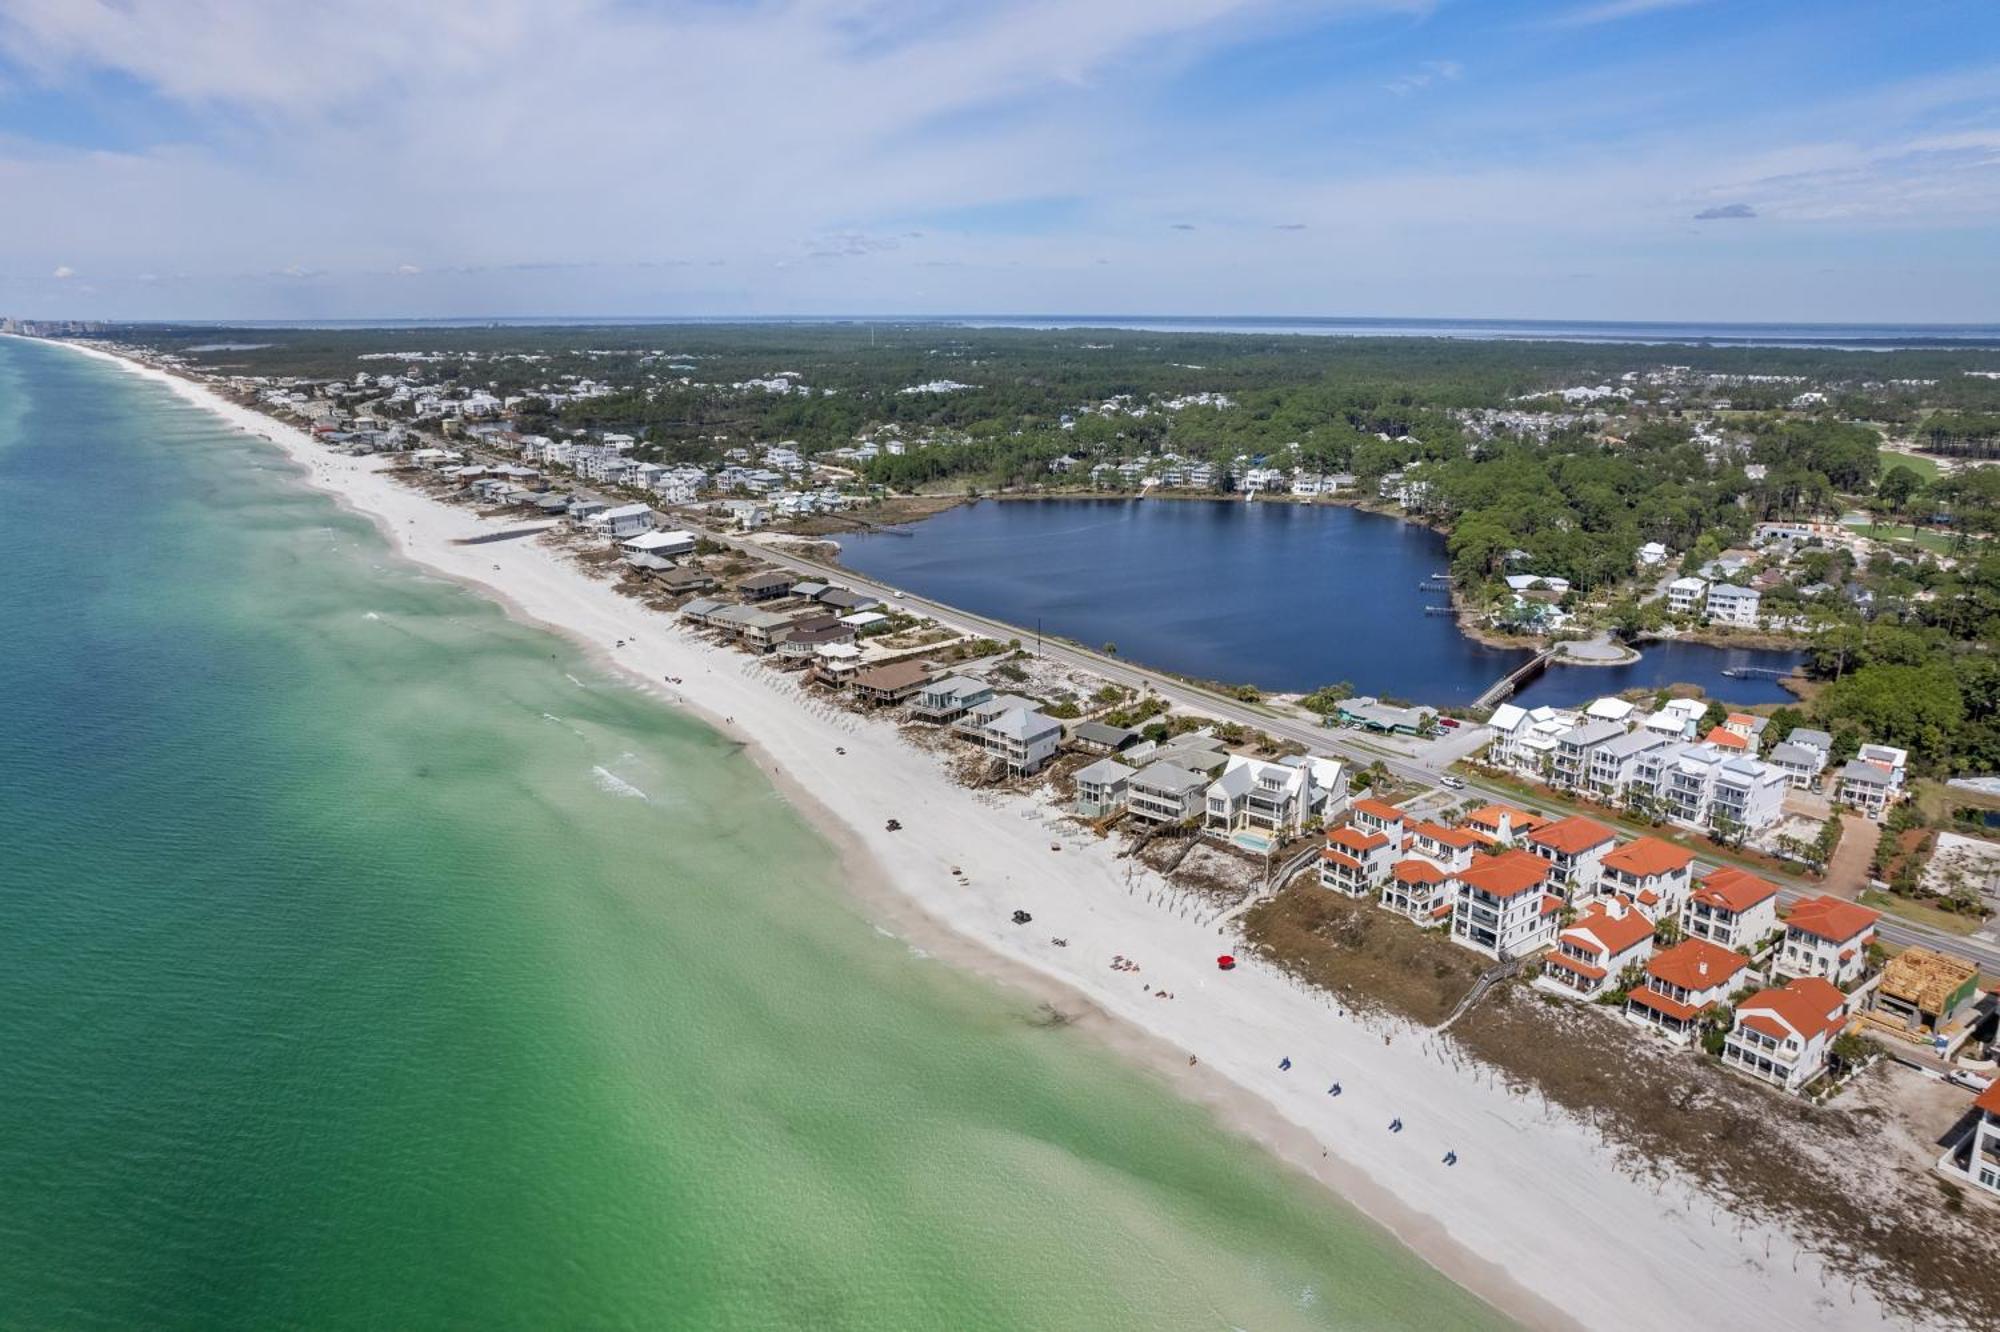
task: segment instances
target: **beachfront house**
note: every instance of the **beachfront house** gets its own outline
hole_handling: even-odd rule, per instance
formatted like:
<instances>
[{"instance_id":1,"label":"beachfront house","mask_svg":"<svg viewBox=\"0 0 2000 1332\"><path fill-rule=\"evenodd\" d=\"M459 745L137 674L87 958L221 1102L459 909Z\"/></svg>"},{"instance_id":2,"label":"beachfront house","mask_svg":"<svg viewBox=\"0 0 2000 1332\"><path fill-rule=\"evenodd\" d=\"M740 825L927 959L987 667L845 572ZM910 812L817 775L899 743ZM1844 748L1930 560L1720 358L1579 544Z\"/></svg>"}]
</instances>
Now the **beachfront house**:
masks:
<instances>
[{"instance_id":1,"label":"beachfront house","mask_svg":"<svg viewBox=\"0 0 2000 1332\"><path fill-rule=\"evenodd\" d=\"M635 567L652 571L663 571L672 567L671 560L691 554L695 550L696 540L693 534L683 531L644 531L619 543L624 562Z\"/></svg>"},{"instance_id":2,"label":"beachfront house","mask_svg":"<svg viewBox=\"0 0 2000 1332\"><path fill-rule=\"evenodd\" d=\"M1681 923L1685 935L1746 953L1778 929L1778 887L1736 867L1723 866L1711 872L1696 885L1681 911Z\"/></svg>"},{"instance_id":3,"label":"beachfront house","mask_svg":"<svg viewBox=\"0 0 2000 1332\"><path fill-rule=\"evenodd\" d=\"M977 714L977 725L969 727L962 722L958 729L968 732L987 753L1003 761L1012 776L1021 776L1036 773L1059 749L1062 731L1061 722L1042 713L1025 700L1008 697L1006 707L996 708L986 705Z\"/></svg>"},{"instance_id":4,"label":"beachfront house","mask_svg":"<svg viewBox=\"0 0 2000 1332\"><path fill-rule=\"evenodd\" d=\"M1517 849L1475 857L1470 865L1451 876L1454 888L1451 932L1455 943L1501 960L1528 955L1553 943L1562 899L1549 891L1551 864L1530 852Z\"/></svg>"},{"instance_id":5,"label":"beachfront house","mask_svg":"<svg viewBox=\"0 0 2000 1332\"><path fill-rule=\"evenodd\" d=\"M854 673L851 687L854 695L872 707L891 706L905 702L918 693L930 678L930 668L922 661L906 660L867 668Z\"/></svg>"},{"instance_id":6,"label":"beachfront house","mask_svg":"<svg viewBox=\"0 0 2000 1332\"><path fill-rule=\"evenodd\" d=\"M1068 738L1071 745L1080 752L1103 755L1119 753L1128 749L1140 740L1139 732L1097 721L1078 722L1070 728Z\"/></svg>"},{"instance_id":7,"label":"beachfront house","mask_svg":"<svg viewBox=\"0 0 2000 1332\"><path fill-rule=\"evenodd\" d=\"M646 504L636 503L606 509L587 518L583 524L586 530L617 540L623 540L653 529L656 516Z\"/></svg>"},{"instance_id":8,"label":"beachfront house","mask_svg":"<svg viewBox=\"0 0 2000 1332\"><path fill-rule=\"evenodd\" d=\"M1447 874L1454 873L1470 864L1475 853L1483 844L1477 836L1466 829L1448 827L1430 820L1424 820L1410 826L1405 837L1405 850L1409 856L1426 862Z\"/></svg>"},{"instance_id":9,"label":"beachfront house","mask_svg":"<svg viewBox=\"0 0 2000 1332\"><path fill-rule=\"evenodd\" d=\"M1653 922L1679 918L1689 894L1693 853L1657 838L1641 837L1604 855L1596 891L1626 898Z\"/></svg>"},{"instance_id":10,"label":"beachfront house","mask_svg":"<svg viewBox=\"0 0 2000 1332\"><path fill-rule=\"evenodd\" d=\"M914 700L910 715L914 719L938 725L950 725L964 718L971 709L994 699L994 690L986 682L962 675L954 675L925 685Z\"/></svg>"},{"instance_id":11,"label":"beachfront house","mask_svg":"<svg viewBox=\"0 0 2000 1332\"><path fill-rule=\"evenodd\" d=\"M1129 783L1137 770L1111 757L1103 757L1077 771L1074 777L1076 793L1072 808L1081 817L1094 820L1119 812L1125 808Z\"/></svg>"},{"instance_id":12,"label":"beachfront house","mask_svg":"<svg viewBox=\"0 0 2000 1332\"><path fill-rule=\"evenodd\" d=\"M1377 900L1379 905L1427 928L1441 928L1448 925L1454 913L1456 883L1448 873L1429 861L1412 857L1395 862Z\"/></svg>"},{"instance_id":13,"label":"beachfront house","mask_svg":"<svg viewBox=\"0 0 2000 1332\"><path fill-rule=\"evenodd\" d=\"M1502 804L1489 804L1467 814L1460 824L1460 828L1489 846L1510 846L1548 821L1533 814Z\"/></svg>"},{"instance_id":14,"label":"beachfront house","mask_svg":"<svg viewBox=\"0 0 2000 1332\"><path fill-rule=\"evenodd\" d=\"M1775 975L1791 977L1819 976L1844 989L1851 988L1866 971L1868 946L1873 943L1880 912L1826 894L1796 902L1784 920L1785 936L1772 966Z\"/></svg>"},{"instance_id":15,"label":"beachfront house","mask_svg":"<svg viewBox=\"0 0 2000 1332\"><path fill-rule=\"evenodd\" d=\"M1730 950L1704 940L1688 939L1656 953L1646 964L1644 983L1628 992L1626 1015L1641 1025L1650 1026L1674 1042L1684 1044L1692 1039L1704 1014L1724 1003L1747 967L1747 959Z\"/></svg>"},{"instance_id":16,"label":"beachfront house","mask_svg":"<svg viewBox=\"0 0 2000 1332\"><path fill-rule=\"evenodd\" d=\"M1337 829L1328 835L1319 868L1320 886L1354 897L1369 896L1389 877L1397 847L1387 835L1350 824Z\"/></svg>"},{"instance_id":17,"label":"beachfront house","mask_svg":"<svg viewBox=\"0 0 2000 1332\"><path fill-rule=\"evenodd\" d=\"M1778 987L1762 990L1737 1004L1733 1027L1725 1038L1721 1058L1725 1066L1791 1093L1801 1090L1825 1070L1831 1045L1847 1020L1847 997L1836 987L1817 976L1790 980Z\"/></svg>"},{"instance_id":18,"label":"beachfront house","mask_svg":"<svg viewBox=\"0 0 2000 1332\"><path fill-rule=\"evenodd\" d=\"M1760 622L1760 593L1754 589L1719 582L1708 589L1705 606L1707 617L1712 623L1738 627L1755 628Z\"/></svg>"},{"instance_id":19,"label":"beachfront house","mask_svg":"<svg viewBox=\"0 0 2000 1332\"><path fill-rule=\"evenodd\" d=\"M1181 824L1193 818L1203 809L1203 795L1210 782L1206 776L1163 761L1151 763L1134 773L1127 785L1127 813L1135 820L1148 823Z\"/></svg>"},{"instance_id":20,"label":"beachfront house","mask_svg":"<svg viewBox=\"0 0 2000 1332\"><path fill-rule=\"evenodd\" d=\"M1680 615L1689 615L1695 613L1708 586L1702 579L1691 576L1684 576L1673 580L1667 585L1667 603L1669 612Z\"/></svg>"},{"instance_id":21,"label":"beachfront house","mask_svg":"<svg viewBox=\"0 0 2000 1332\"><path fill-rule=\"evenodd\" d=\"M1550 870L1548 881L1552 889L1567 898L1585 897L1596 890L1604 859L1616 844L1616 835L1610 828L1582 816L1571 816L1537 828L1527 834L1523 843L1526 849L1548 863Z\"/></svg>"},{"instance_id":22,"label":"beachfront house","mask_svg":"<svg viewBox=\"0 0 2000 1332\"><path fill-rule=\"evenodd\" d=\"M2000 1079L1996 1079L1973 1100L1962 1131L1957 1134L1950 1147L1937 1163L1937 1169L1949 1178L1969 1183L1995 1195L2000 1195Z\"/></svg>"},{"instance_id":23,"label":"beachfront house","mask_svg":"<svg viewBox=\"0 0 2000 1332\"><path fill-rule=\"evenodd\" d=\"M1594 902L1572 925L1559 931L1555 948L1543 957L1544 970L1536 983L1557 993L1593 1000L1617 988L1628 968L1637 968L1652 954L1654 922L1638 910L1617 899Z\"/></svg>"},{"instance_id":24,"label":"beachfront house","mask_svg":"<svg viewBox=\"0 0 2000 1332\"><path fill-rule=\"evenodd\" d=\"M1329 794L1315 779L1320 775L1313 763L1271 762L1234 754L1227 759L1222 772L1205 793L1204 832L1226 840L1245 833L1270 835L1280 840L1301 834L1307 822L1321 814Z\"/></svg>"},{"instance_id":25,"label":"beachfront house","mask_svg":"<svg viewBox=\"0 0 2000 1332\"><path fill-rule=\"evenodd\" d=\"M789 594L795 580L794 575L780 570L768 570L746 576L737 583L737 592L747 601L764 601L780 598Z\"/></svg>"}]
</instances>

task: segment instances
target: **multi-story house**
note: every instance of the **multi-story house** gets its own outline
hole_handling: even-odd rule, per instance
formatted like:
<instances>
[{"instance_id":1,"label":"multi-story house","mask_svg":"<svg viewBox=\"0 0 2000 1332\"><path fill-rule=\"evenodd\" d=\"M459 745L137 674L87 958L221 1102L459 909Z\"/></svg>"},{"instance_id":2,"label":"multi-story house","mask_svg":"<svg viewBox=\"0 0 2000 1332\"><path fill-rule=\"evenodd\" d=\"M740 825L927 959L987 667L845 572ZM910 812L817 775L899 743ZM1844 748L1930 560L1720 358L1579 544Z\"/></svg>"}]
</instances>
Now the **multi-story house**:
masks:
<instances>
[{"instance_id":1,"label":"multi-story house","mask_svg":"<svg viewBox=\"0 0 2000 1332\"><path fill-rule=\"evenodd\" d=\"M1829 757L1825 751L1812 746L1798 743L1789 738L1772 747L1765 760L1784 774L1791 787L1801 790L1816 790Z\"/></svg>"},{"instance_id":2,"label":"multi-story house","mask_svg":"<svg viewBox=\"0 0 2000 1332\"><path fill-rule=\"evenodd\" d=\"M1104 757L1077 771L1074 777L1076 793L1073 807L1076 813L1087 819L1098 819L1123 809L1130 780L1136 770L1110 757Z\"/></svg>"},{"instance_id":3,"label":"multi-story house","mask_svg":"<svg viewBox=\"0 0 2000 1332\"><path fill-rule=\"evenodd\" d=\"M1689 893L1693 852L1656 838L1641 837L1604 855L1596 891L1626 898L1653 922L1679 918Z\"/></svg>"},{"instance_id":4,"label":"multi-story house","mask_svg":"<svg viewBox=\"0 0 2000 1332\"><path fill-rule=\"evenodd\" d=\"M1312 765L1270 762L1233 754L1205 795L1206 816L1203 830L1224 839L1249 830L1286 837L1297 836L1325 805L1327 793L1319 789Z\"/></svg>"},{"instance_id":5,"label":"multi-story house","mask_svg":"<svg viewBox=\"0 0 2000 1332\"><path fill-rule=\"evenodd\" d=\"M1590 895L1596 888L1604 859L1616 844L1616 834L1609 828L1583 816L1571 816L1537 828L1526 835L1524 847L1550 865L1549 883L1568 900Z\"/></svg>"},{"instance_id":6,"label":"multi-story house","mask_svg":"<svg viewBox=\"0 0 2000 1332\"><path fill-rule=\"evenodd\" d=\"M926 684L918 693L910 711L911 718L939 725L953 724L965 717L970 710L994 699L994 690L986 682L969 677L954 675Z\"/></svg>"},{"instance_id":7,"label":"multi-story house","mask_svg":"<svg viewBox=\"0 0 2000 1332\"><path fill-rule=\"evenodd\" d=\"M1747 960L1736 953L1703 940L1690 939L1658 952L1647 963L1644 983L1628 992L1626 1015L1642 1025L1650 1025L1679 1044L1692 1039L1704 1014L1724 1002L1747 965Z\"/></svg>"},{"instance_id":8,"label":"multi-story house","mask_svg":"<svg viewBox=\"0 0 2000 1332\"><path fill-rule=\"evenodd\" d=\"M1017 705L984 715L974 737L986 752L1003 761L1011 774L1018 776L1035 773L1057 752L1062 734L1062 723L1030 706Z\"/></svg>"},{"instance_id":9,"label":"multi-story house","mask_svg":"<svg viewBox=\"0 0 2000 1332\"><path fill-rule=\"evenodd\" d=\"M1724 1065L1792 1093L1801 1090L1826 1068L1828 1050L1847 1020L1847 998L1838 988L1819 977L1797 978L1744 999L1736 1008L1734 1025L1725 1040L1721 1057Z\"/></svg>"},{"instance_id":10,"label":"multi-story house","mask_svg":"<svg viewBox=\"0 0 2000 1332\"><path fill-rule=\"evenodd\" d=\"M1675 614L1693 614L1701 603L1703 595L1707 590L1707 585L1702 579L1690 576L1685 576L1672 580L1667 586L1667 602L1669 611Z\"/></svg>"},{"instance_id":11,"label":"multi-story house","mask_svg":"<svg viewBox=\"0 0 2000 1332\"><path fill-rule=\"evenodd\" d=\"M1546 823L1546 819L1506 805L1491 804L1469 813L1459 826L1488 846L1507 846L1519 841L1535 829Z\"/></svg>"},{"instance_id":12,"label":"multi-story house","mask_svg":"<svg viewBox=\"0 0 2000 1332\"><path fill-rule=\"evenodd\" d=\"M1448 873L1428 860L1409 858L1394 863L1389 879L1382 887L1378 904L1403 916L1424 927L1442 927L1450 921L1454 912L1455 883Z\"/></svg>"},{"instance_id":13,"label":"multi-story house","mask_svg":"<svg viewBox=\"0 0 2000 1332\"><path fill-rule=\"evenodd\" d=\"M1562 899L1547 890L1553 867L1539 856L1519 849L1474 858L1471 864L1451 877L1455 887L1451 933L1454 941L1479 952L1502 959L1525 956L1552 944Z\"/></svg>"},{"instance_id":14,"label":"multi-story house","mask_svg":"<svg viewBox=\"0 0 2000 1332\"><path fill-rule=\"evenodd\" d=\"M1901 797L1908 753L1895 747L1872 745L1862 745L1856 757L1843 766L1838 777L1836 800L1860 811L1870 818L1879 820L1890 805Z\"/></svg>"},{"instance_id":15,"label":"multi-story house","mask_svg":"<svg viewBox=\"0 0 2000 1332\"><path fill-rule=\"evenodd\" d=\"M1353 801L1349 810L1352 823L1363 831L1380 833L1400 847L1406 836L1407 815L1397 806L1367 797L1360 797Z\"/></svg>"},{"instance_id":16,"label":"multi-story house","mask_svg":"<svg viewBox=\"0 0 2000 1332\"><path fill-rule=\"evenodd\" d=\"M1776 886L1740 869L1724 866L1713 871L1696 885L1681 912L1682 929L1687 936L1708 941L1745 953L1778 928L1777 904L1779 891Z\"/></svg>"},{"instance_id":17,"label":"multi-story house","mask_svg":"<svg viewBox=\"0 0 2000 1332\"><path fill-rule=\"evenodd\" d=\"M1867 965L1866 949L1874 941L1879 912L1826 894L1796 902L1784 920L1785 935L1773 965L1775 975L1793 977L1820 976L1845 990L1862 977Z\"/></svg>"},{"instance_id":18,"label":"multi-story house","mask_svg":"<svg viewBox=\"0 0 2000 1332\"><path fill-rule=\"evenodd\" d=\"M1606 803L1622 802L1636 783L1650 791L1650 782L1643 780L1650 768L1648 759L1664 752L1669 743L1667 737L1648 730L1642 729L1619 735L1592 749L1583 788L1592 796Z\"/></svg>"},{"instance_id":19,"label":"multi-story house","mask_svg":"<svg viewBox=\"0 0 2000 1332\"><path fill-rule=\"evenodd\" d=\"M1152 763L1138 770L1127 782L1126 803L1128 815L1139 822L1177 824L1194 818L1203 809L1203 794L1210 783L1206 776L1163 761Z\"/></svg>"},{"instance_id":20,"label":"multi-story house","mask_svg":"<svg viewBox=\"0 0 2000 1332\"><path fill-rule=\"evenodd\" d=\"M1751 834L1775 824L1782 818L1784 796L1790 785L1788 777L1782 770L1755 758L1735 758L1723 762L1715 773L1710 806L1704 826L1712 830Z\"/></svg>"},{"instance_id":21,"label":"multi-story house","mask_svg":"<svg viewBox=\"0 0 2000 1332\"><path fill-rule=\"evenodd\" d=\"M1451 828L1426 820L1412 825L1408 830L1406 849L1409 855L1427 862L1444 873L1454 873L1470 864L1476 850L1485 844L1480 837L1463 828Z\"/></svg>"},{"instance_id":22,"label":"multi-story house","mask_svg":"<svg viewBox=\"0 0 2000 1332\"><path fill-rule=\"evenodd\" d=\"M1760 622L1760 595L1755 589L1720 583L1708 588L1705 607L1708 620L1717 624L1755 628Z\"/></svg>"},{"instance_id":23,"label":"multi-story house","mask_svg":"<svg viewBox=\"0 0 2000 1332\"><path fill-rule=\"evenodd\" d=\"M1558 992L1593 999L1616 988L1627 968L1644 962L1652 954L1654 922L1639 911L1614 899L1596 902L1570 926L1559 931L1555 948L1543 958L1544 970L1537 982Z\"/></svg>"},{"instance_id":24,"label":"multi-story house","mask_svg":"<svg viewBox=\"0 0 2000 1332\"><path fill-rule=\"evenodd\" d=\"M1592 756L1595 750L1625 735L1625 728L1615 722L1604 720L1592 720L1578 724L1557 737L1548 776L1552 784L1563 789L1573 790L1586 786L1590 777Z\"/></svg>"},{"instance_id":25,"label":"multi-story house","mask_svg":"<svg viewBox=\"0 0 2000 1332\"><path fill-rule=\"evenodd\" d=\"M1365 831L1356 825L1346 825L1329 833L1319 868L1321 886L1358 898L1371 894L1389 877L1396 852L1396 845L1384 833Z\"/></svg>"},{"instance_id":26,"label":"multi-story house","mask_svg":"<svg viewBox=\"0 0 2000 1332\"><path fill-rule=\"evenodd\" d=\"M2000 1195L2000 1080L1996 1080L1975 1098L1972 1104L1972 1116L1965 1130L1937 1163L1937 1169L1950 1177L1970 1183L1995 1195Z\"/></svg>"}]
</instances>

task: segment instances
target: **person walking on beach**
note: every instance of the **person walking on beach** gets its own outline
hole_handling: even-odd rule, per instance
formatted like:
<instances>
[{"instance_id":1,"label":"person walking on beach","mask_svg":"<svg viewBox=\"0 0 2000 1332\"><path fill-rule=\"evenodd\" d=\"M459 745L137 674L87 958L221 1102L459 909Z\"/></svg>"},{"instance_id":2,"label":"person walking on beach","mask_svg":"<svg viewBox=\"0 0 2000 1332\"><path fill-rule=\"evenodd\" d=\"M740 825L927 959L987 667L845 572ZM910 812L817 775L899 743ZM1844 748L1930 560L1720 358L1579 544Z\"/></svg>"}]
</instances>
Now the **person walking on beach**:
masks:
<instances>
[{"instance_id":1,"label":"person walking on beach","mask_svg":"<svg viewBox=\"0 0 2000 1332\"><path fill-rule=\"evenodd\" d=\"M1292 1062L1288 1056L1282 1058L1279 1064L1280 1071L1289 1071L1292 1065Z\"/></svg>"}]
</instances>

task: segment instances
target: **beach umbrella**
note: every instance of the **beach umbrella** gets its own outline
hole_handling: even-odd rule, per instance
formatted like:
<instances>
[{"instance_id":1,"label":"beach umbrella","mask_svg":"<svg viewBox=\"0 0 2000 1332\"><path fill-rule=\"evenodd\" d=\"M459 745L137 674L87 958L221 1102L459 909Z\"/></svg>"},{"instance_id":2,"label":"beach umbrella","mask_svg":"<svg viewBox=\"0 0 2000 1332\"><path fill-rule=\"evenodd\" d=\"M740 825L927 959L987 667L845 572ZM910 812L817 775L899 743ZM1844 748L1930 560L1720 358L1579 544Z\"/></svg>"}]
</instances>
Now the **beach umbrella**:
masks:
<instances>
[{"instance_id":1,"label":"beach umbrella","mask_svg":"<svg viewBox=\"0 0 2000 1332\"><path fill-rule=\"evenodd\" d=\"M1219 969L1225 971L1232 970L1236 964L1236 959L1231 955L1221 955L1216 958L1216 963Z\"/></svg>"}]
</instances>

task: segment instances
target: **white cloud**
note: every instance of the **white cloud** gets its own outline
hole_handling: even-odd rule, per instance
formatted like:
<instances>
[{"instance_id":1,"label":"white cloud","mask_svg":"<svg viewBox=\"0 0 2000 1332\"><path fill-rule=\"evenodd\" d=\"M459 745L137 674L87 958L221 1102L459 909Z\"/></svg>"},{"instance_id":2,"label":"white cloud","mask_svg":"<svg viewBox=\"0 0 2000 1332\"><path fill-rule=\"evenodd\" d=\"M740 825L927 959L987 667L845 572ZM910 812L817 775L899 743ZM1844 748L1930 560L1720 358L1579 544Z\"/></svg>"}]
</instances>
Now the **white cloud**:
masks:
<instances>
[{"instance_id":1,"label":"white cloud","mask_svg":"<svg viewBox=\"0 0 2000 1332\"><path fill-rule=\"evenodd\" d=\"M1593 26L1641 17L1663 11L1708 4L1711 0L1605 0L1605 2L1585 6L1560 15L1550 22L1553 27L1578 27Z\"/></svg>"},{"instance_id":2,"label":"white cloud","mask_svg":"<svg viewBox=\"0 0 2000 1332\"><path fill-rule=\"evenodd\" d=\"M75 270L67 265L58 265L52 273L52 277L58 280L65 280L75 276Z\"/></svg>"}]
</instances>

